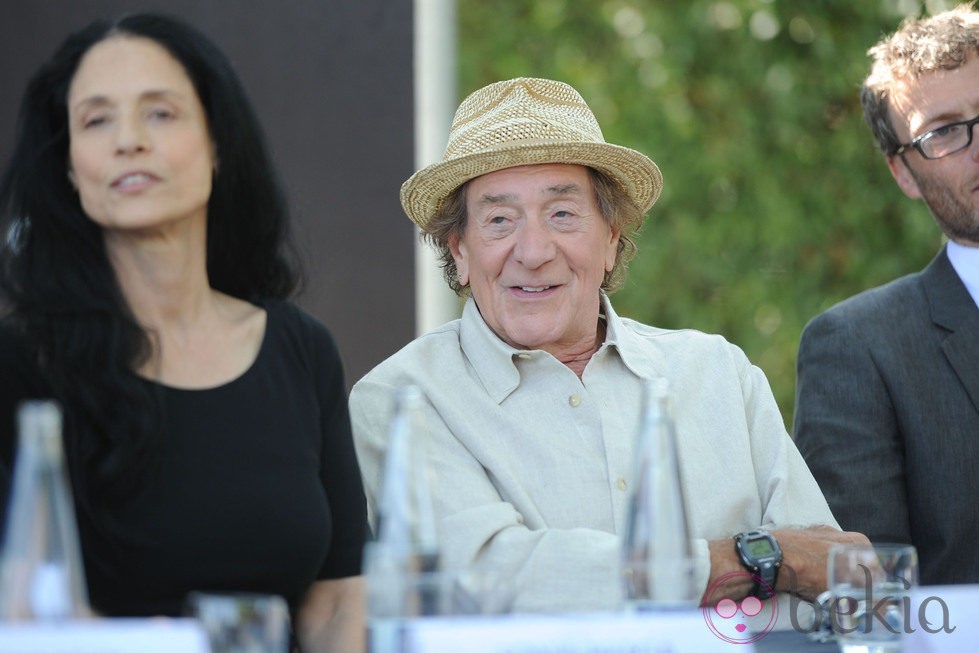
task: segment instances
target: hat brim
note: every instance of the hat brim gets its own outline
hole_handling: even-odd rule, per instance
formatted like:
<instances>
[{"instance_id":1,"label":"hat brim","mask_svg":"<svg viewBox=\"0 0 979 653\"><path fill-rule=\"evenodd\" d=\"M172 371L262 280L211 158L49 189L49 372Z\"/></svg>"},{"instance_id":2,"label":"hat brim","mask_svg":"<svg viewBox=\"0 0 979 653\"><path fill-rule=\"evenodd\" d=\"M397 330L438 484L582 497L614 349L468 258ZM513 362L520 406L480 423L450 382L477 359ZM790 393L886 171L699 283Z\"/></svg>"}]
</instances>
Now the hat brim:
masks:
<instances>
[{"instance_id":1,"label":"hat brim","mask_svg":"<svg viewBox=\"0 0 979 653\"><path fill-rule=\"evenodd\" d=\"M662 188L662 175L656 164L644 154L632 149L608 143L590 142L537 142L508 143L504 146L482 151L433 164L415 172L401 187L400 197L402 205L409 218L424 230L443 202L454 190L469 180L491 172L517 166L553 163L562 163L588 166L607 174L622 187L644 215L656 201Z\"/></svg>"}]
</instances>

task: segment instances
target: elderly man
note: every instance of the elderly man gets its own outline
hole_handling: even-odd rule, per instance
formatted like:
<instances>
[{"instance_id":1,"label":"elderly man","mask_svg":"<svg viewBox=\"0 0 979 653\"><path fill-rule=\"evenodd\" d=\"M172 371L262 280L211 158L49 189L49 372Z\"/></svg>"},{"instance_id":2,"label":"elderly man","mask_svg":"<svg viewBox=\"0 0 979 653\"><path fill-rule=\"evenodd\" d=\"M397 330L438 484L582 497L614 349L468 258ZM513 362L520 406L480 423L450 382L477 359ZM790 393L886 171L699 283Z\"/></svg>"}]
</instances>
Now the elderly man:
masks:
<instances>
[{"instance_id":1,"label":"elderly man","mask_svg":"<svg viewBox=\"0 0 979 653\"><path fill-rule=\"evenodd\" d=\"M711 591L712 600L765 592L746 572L732 538L745 530L769 529L763 537L781 557L783 573L768 578L776 588L812 597L825 589L826 550L832 543L863 538L840 532L816 484L786 432L765 377L737 348L718 336L654 328L617 316L606 294L620 283L635 247L632 237L662 189L658 166L640 152L606 143L591 111L575 89L556 81L520 78L488 85L463 101L456 114L443 160L416 173L401 187L403 208L440 252L449 285L468 295L462 317L416 339L361 379L350 394L352 421L370 506L378 495L392 396L398 387L413 383L427 396L434 498L446 566L489 570L515 579L515 610L542 611L614 608L621 603L620 550L640 418L642 380L664 377L673 389L680 469L694 549L698 592L726 575L737 580Z\"/></svg>"},{"instance_id":2,"label":"elderly man","mask_svg":"<svg viewBox=\"0 0 979 653\"><path fill-rule=\"evenodd\" d=\"M865 115L897 185L910 198L923 200L949 241L925 269L848 299L814 319L804 331L799 348L795 438L842 526L866 532L872 539L911 543L919 550L921 582L928 584L979 582L979 413L979 145L972 139L979 112L979 13L965 6L924 19L911 19L869 51L874 63L861 91Z\"/></svg>"}]
</instances>

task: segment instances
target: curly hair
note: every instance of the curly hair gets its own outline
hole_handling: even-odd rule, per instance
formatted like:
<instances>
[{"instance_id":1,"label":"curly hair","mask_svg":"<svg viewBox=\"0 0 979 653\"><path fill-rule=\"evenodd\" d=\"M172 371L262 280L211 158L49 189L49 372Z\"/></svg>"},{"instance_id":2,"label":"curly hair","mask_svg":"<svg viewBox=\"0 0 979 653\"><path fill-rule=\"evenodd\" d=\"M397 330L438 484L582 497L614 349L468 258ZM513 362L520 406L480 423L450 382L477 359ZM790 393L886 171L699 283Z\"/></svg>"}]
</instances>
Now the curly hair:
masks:
<instances>
[{"instance_id":1,"label":"curly hair","mask_svg":"<svg viewBox=\"0 0 979 653\"><path fill-rule=\"evenodd\" d=\"M873 133L882 152L887 155L895 154L901 144L890 120L888 94L895 85L905 80L915 78L925 73L958 68L979 52L979 14L970 5L965 4L928 18L907 17L901 24L896 32L882 40L867 52L873 59L871 71L862 86L860 95L865 119Z\"/></svg>"},{"instance_id":2,"label":"curly hair","mask_svg":"<svg viewBox=\"0 0 979 653\"><path fill-rule=\"evenodd\" d=\"M637 248L634 238L643 224L643 213L621 186L609 175L601 171L587 167L600 211L609 225L620 230L616 259L612 270L606 273L601 288L609 293L615 292L626 280L628 263L636 256ZM466 194L468 181L454 190L442 203L427 225L422 236L436 251L446 281L451 289L459 296L467 296L469 288L460 284L458 272L450 247L452 239L462 239L467 223Z\"/></svg>"},{"instance_id":3,"label":"curly hair","mask_svg":"<svg viewBox=\"0 0 979 653\"><path fill-rule=\"evenodd\" d=\"M8 312L6 319L25 339L35 360L65 412L65 438L74 480L100 499L125 495L151 463L161 442L160 407L153 388L141 382L134 372L150 353L150 338L135 319L123 295L106 252L100 228L84 212L68 178L69 137L67 92L83 57L97 43L120 36L146 38L162 46L181 64L199 97L220 166L214 177L207 215L207 272L212 288L248 301L283 298L295 291L301 277L288 237L289 210L260 128L240 80L226 57L200 32L175 18L153 14L134 14L112 21L97 21L70 35L30 80L21 103L12 155L0 183L0 286Z\"/></svg>"}]
</instances>

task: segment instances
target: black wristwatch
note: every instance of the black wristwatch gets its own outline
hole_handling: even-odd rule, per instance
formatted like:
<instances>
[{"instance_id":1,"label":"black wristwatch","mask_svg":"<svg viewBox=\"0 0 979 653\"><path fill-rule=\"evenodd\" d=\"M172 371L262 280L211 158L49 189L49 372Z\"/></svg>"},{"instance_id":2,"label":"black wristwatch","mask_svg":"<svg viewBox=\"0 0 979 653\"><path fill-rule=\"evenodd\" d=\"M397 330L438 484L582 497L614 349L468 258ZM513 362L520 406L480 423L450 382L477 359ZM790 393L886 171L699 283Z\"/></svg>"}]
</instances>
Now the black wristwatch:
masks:
<instances>
[{"instance_id":1,"label":"black wristwatch","mask_svg":"<svg viewBox=\"0 0 979 653\"><path fill-rule=\"evenodd\" d=\"M764 600L769 598L775 594L775 586L782 561L782 552L774 536L763 530L755 530L741 533L735 536L735 549L741 561L750 573L757 577L752 590L750 594Z\"/></svg>"}]
</instances>

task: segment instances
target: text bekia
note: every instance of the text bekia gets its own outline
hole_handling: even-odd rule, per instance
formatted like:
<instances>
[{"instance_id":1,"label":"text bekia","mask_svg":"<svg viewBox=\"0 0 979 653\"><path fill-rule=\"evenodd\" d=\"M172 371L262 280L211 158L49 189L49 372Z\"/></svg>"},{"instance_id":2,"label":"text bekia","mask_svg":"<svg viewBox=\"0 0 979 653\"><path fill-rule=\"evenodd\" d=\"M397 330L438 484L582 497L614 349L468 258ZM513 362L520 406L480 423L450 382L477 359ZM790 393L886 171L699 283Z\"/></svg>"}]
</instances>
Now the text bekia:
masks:
<instances>
[{"instance_id":1,"label":"text bekia","mask_svg":"<svg viewBox=\"0 0 979 653\"><path fill-rule=\"evenodd\" d=\"M858 595L834 596L828 604L813 604L817 616L812 625L806 629L799 622L799 608L803 601L793 592L790 598L790 615L793 628L800 632L813 632L826 623L831 624L833 631L839 634L848 634L856 632L870 633L876 621L889 632L895 634L916 632L910 595L911 585L905 580L896 581L900 588L896 595L874 597L874 584L870 570L863 565L859 565L863 570L865 581L862 592ZM956 627L951 625L949 605L939 596L931 595L923 598L916 608L917 626L923 631L930 634L955 632ZM940 626L934 616L940 609Z\"/></svg>"}]
</instances>

